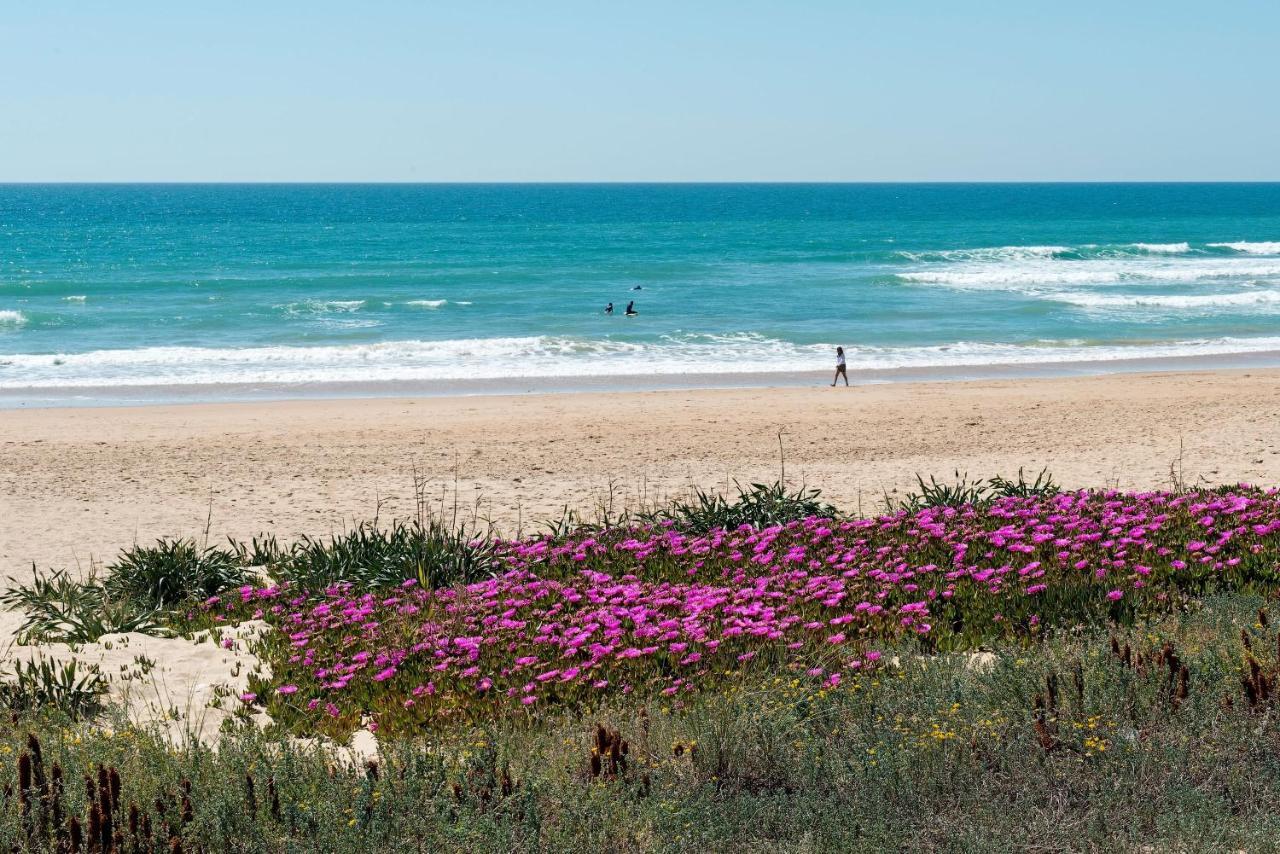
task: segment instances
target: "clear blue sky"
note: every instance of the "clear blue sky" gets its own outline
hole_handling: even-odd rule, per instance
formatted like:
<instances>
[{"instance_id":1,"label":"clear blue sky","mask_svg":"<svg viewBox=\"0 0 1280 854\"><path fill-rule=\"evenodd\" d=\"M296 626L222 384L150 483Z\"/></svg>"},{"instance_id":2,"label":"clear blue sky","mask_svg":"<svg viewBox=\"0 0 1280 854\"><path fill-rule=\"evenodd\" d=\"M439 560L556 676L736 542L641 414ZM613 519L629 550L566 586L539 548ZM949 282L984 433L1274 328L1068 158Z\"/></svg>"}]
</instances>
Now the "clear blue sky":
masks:
<instances>
[{"instance_id":1,"label":"clear blue sky","mask_svg":"<svg viewBox=\"0 0 1280 854\"><path fill-rule=\"evenodd\" d=\"M988 0L867 0L568 2L405 1L207 2L0 0L0 181L86 180L605 181L632 180L1280 180L1280 3Z\"/></svg>"}]
</instances>

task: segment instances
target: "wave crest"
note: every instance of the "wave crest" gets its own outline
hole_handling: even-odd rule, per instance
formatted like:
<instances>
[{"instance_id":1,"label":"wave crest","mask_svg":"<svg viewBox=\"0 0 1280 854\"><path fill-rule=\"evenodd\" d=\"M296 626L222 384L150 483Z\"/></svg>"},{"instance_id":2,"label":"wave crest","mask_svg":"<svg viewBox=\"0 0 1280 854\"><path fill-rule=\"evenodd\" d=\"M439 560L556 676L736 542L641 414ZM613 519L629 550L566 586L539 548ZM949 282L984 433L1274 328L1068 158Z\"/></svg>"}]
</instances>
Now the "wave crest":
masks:
<instances>
[{"instance_id":1,"label":"wave crest","mask_svg":"<svg viewBox=\"0 0 1280 854\"><path fill-rule=\"evenodd\" d=\"M749 373L824 371L834 361L832 344L799 344L753 334L669 336L652 343L547 336L426 341L413 340L342 346L229 348L167 347L96 351L78 354L22 354L0 357L0 389L283 383L361 383L375 381L465 381L489 375L491 365L499 359L514 377L541 378L722 374L726 352ZM850 370L870 370L1111 361L1129 359L1280 351L1280 337L1203 339L1152 344L1089 344L1064 340L1014 343L957 342L939 345L888 347L846 345Z\"/></svg>"}]
</instances>

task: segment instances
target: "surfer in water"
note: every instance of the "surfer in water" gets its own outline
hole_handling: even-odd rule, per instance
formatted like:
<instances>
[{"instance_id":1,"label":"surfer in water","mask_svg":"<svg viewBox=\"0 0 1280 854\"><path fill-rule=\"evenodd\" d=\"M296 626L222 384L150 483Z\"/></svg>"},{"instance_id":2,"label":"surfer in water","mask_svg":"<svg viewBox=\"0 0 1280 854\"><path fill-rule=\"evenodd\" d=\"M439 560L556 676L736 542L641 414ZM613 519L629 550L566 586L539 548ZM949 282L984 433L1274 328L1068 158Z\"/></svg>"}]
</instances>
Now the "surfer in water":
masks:
<instances>
[{"instance_id":1,"label":"surfer in water","mask_svg":"<svg viewBox=\"0 0 1280 854\"><path fill-rule=\"evenodd\" d=\"M607 315L612 315L614 311L614 307L612 302L609 302L604 309L604 313Z\"/></svg>"},{"instance_id":2,"label":"surfer in water","mask_svg":"<svg viewBox=\"0 0 1280 854\"><path fill-rule=\"evenodd\" d=\"M842 346L836 347L836 364L835 375L830 387L835 387L839 378L843 376L846 386L849 385L847 374L845 353Z\"/></svg>"},{"instance_id":3,"label":"surfer in water","mask_svg":"<svg viewBox=\"0 0 1280 854\"><path fill-rule=\"evenodd\" d=\"M634 301L630 301L627 306L625 312L625 316L633 316L639 314L634 307Z\"/></svg>"}]
</instances>

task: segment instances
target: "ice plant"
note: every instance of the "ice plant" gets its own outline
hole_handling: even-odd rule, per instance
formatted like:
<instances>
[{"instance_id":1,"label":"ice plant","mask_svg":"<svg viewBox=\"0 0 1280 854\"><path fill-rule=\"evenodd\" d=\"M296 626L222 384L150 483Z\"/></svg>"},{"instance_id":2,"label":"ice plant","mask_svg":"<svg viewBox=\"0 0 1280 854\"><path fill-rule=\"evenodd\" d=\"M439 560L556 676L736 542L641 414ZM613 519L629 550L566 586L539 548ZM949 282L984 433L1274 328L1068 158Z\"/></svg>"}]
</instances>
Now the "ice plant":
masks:
<instances>
[{"instance_id":1,"label":"ice plant","mask_svg":"<svg viewBox=\"0 0 1280 854\"><path fill-rule=\"evenodd\" d=\"M376 592L340 585L317 591L285 587L249 588L205 607L212 616L232 621L259 615L278 629L257 643L270 659L277 695L301 694L316 718L351 723L369 714L400 726L561 703L589 703L604 693L644 691L671 697L709 687L753 667L784 668L831 688L880 660L876 647L909 639L931 649L968 648L1003 636L1042 633L1062 621L1125 619L1173 604L1182 593L1275 581L1280 532L1280 500L1275 491L1244 489L1189 494L1078 492L848 520L815 517L767 528L716 529L696 536L664 524L610 530L577 537L543 537L496 544L504 575L475 584L430 590L414 583Z\"/></svg>"}]
</instances>

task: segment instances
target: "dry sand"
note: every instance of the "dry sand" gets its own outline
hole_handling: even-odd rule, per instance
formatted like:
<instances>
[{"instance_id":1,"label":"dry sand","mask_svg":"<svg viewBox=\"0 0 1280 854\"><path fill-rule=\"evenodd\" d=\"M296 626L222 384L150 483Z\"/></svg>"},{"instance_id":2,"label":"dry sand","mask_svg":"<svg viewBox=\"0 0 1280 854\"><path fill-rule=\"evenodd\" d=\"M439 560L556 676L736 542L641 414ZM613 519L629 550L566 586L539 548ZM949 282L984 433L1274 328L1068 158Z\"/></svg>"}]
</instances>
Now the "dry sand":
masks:
<instances>
[{"instance_id":1,"label":"dry sand","mask_svg":"<svg viewBox=\"0 0 1280 854\"><path fill-rule=\"evenodd\" d=\"M994 381L902 384L841 388L670 391L455 398L341 400L139 407L0 411L0 574L26 575L33 561L41 567L87 566L89 559L110 560L119 548L163 536L245 537L269 529L283 538L327 533L355 520L412 514L414 470L426 481L430 497L452 509L455 481L459 501L512 530L557 515L564 505L589 511L613 497L615 507L659 500L695 485L722 488L733 481L776 480L780 470L778 431L783 431L787 479L816 486L843 509L875 511L885 490L910 488L916 473L949 477L955 469L981 477L1047 467L1065 486L1165 486L1179 454L1187 481L1280 483L1280 369Z\"/></svg>"},{"instance_id":2,"label":"dry sand","mask_svg":"<svg viewBox=\"0 0 1280 854\"><path fill-rule=\"evenodd\" d=\"M899 384L843 388L668 391L455 398L345 400L82 409L0 411L0 575L29 576L31 566L86 568L91 560L110 560L121 547L163 536L247 537L268 529L285 540L301 534L321 535L380 512L383 519L413 514L415 470L435 501L474 507L508 531L557 515L563 506L589 510L612 500L615 509L659 500L688 489L778 478L781 435L788 481L809 483L846 510L875 511L884 492L912 487L916 473L949 477L954 469L982 477L1047 467L1064 486L1155 487L1169 485L1172 464L1186 481L1280 483L1280 369L993 381ZM181 653L152 641L169 692L196 698L218 683L243 684L239 666L213 644ZM19 617L0 613L0 643L13 633Z\"/></svg>"}]
</instances>

